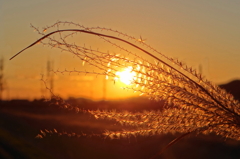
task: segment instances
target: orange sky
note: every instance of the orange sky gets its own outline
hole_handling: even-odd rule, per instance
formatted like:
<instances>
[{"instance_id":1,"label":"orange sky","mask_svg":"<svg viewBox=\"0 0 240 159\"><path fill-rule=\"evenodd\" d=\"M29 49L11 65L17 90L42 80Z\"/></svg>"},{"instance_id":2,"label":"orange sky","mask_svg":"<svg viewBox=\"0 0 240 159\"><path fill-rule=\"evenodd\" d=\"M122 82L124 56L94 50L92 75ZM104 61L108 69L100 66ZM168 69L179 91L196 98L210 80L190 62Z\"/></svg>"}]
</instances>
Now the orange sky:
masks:
<instances>
[{"instance_id":1,"label":"orange sky","mask_svg":"<svg viewBox=\"0 0 240 159\"><path fill-rule=\"evenodd\" d=\"M40 97L44 89L40 79L42 73L46 73L46 65L48 60L54 61L54 68L71 68L76 67L80 69L82 65L70 55L66 55L55 50L38 45L26 51L14 60L10 61L8 59L13 55L31 43L40 36L29 27L31 22L34 26L41 27L52 24L58 20L67 21L72 21L87 26L99 26L112 28L136 37L143 37L147 43L168 56L173 57L185 62L190 66L197 68L201 65L203 74L210 80L217 84L224 83L240 78L239 72L240 68L239 62L240 58L240 47L239 43L240 39L240 2L236 0L228 1L219 0L213 1L193 1L189 0L179 1L131 0L113 1L105 0L101 1L95 0L68 1L58 0L60 1L47 0L37 1L24 0L20 1L0 1L0 58L4 57L4 76L6 88L3 95L5 99L20 98L26 98L31 99ZM90 76L64 75L66 76L55 75L54 89L55 93L65 97L72 96L76 97L81 96L97 99L103 99L103 77ZM106 88L106 98L109 99L127 97L134 94L128 91L120 90L119 85L108 80ZM93 45L97 42L92 40Z\"/></svg>"}]
</instances>

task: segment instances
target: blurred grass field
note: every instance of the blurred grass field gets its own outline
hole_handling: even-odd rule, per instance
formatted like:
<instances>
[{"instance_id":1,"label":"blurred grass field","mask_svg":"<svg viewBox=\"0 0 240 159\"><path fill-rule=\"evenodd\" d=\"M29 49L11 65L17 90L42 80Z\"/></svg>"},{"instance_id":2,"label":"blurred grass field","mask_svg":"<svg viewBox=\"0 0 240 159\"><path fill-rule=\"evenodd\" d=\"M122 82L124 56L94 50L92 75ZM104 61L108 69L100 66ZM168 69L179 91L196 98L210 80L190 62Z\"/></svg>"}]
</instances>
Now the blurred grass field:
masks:
<instances>
[{"instance_id":1,"label":"blurred grass field","mask_svg":"<svg viewBox=\"0 0 240 159\"><path fill-rule=\"evenodd\" d=\"M31 159L40 158L49 159L53 158L72 159L78 158L89 159L147 159L152 157L178 135L170 135L170 134L154 136L146 136L148 137L139 136L135 138L115 140L105 139L101 136L94 136L106 130L121 130L123 127L116 125L114 121L97 120L87 114L65 110L40 100L31 102L27 101L15 100L16 101L1 102L0 115L0 158L6 159L21 158L27 158ZM164 159L238 159L240 158L240 142L223 139L213 135L211 136L190 136L183 139L165 151L159 158ZM85 100L77 100L71 99L71 102L87 109L108 108L120 109L119 106L125 106L131 111L140 111L143 109L155 109L154 103L145 99L131 99L125 101L107 102L97 102ZM59 133L49 134L43 138L35 138L40 132L40 130L51 130L56 129ZM75 136L59 135L60 131L64 132L80 134L89 134L86 136L81 135L80 137ZM130 109L129 105L133 106Z\"/></svg>"}]
</instances>

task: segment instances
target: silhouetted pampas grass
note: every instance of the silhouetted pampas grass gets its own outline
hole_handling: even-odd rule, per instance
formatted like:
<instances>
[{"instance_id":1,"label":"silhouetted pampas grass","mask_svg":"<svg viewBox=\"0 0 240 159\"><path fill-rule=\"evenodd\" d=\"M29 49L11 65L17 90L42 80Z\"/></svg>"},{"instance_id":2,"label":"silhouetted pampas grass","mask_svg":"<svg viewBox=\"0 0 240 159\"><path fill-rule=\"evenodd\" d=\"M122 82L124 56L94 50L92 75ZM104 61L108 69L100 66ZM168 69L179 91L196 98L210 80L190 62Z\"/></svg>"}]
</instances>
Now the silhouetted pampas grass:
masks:
<instances>
[{"instance_id":1,"label":"silhouetted pampas grass","mask_svg":"<svg viewBox=\"0 0 240 159\"><path fill-rule=\"evenodd\" d=\"M85 27L79 24L71 22L66 22L58 21L52 25L44 28L41 30L32 26L42 37L21 51L11 58L12 59L25 50L40 42L44 45L52 47L72 54L84 63L94 66L98 71L94 72L73 70L56 70L55 73L73 72L78 73L89 73L106 76L107 79L115 80L117 76L116 73L124 68L130 67L135 74L131 85L125 87L145 95L154 100L166 100L169 104L161 111L146 111L134 113L125 111L120 112L111 110L89 110L88 112L97 118L111 119L121 124L131 126L133 129L114 132L116 131L105 131L104 136L111 138L124 138L132 136L142 135L146 136L165 133L181 133L185 135L192 133L199 134L207 134L214 133L225 138L240 140L240 106L239 101L234 100L234 97L202 77L196 70L175 59L169 57L159 52L147 44L140 38L136 38L115 30L99 27ZM69 42L69 40L80 34L89 34L98 37L107 44L116 48L121 53L116 53L108 51L103 51L86 46L82 41ZM146 58L140 56L140 53L149 56ZM55 30L47 34L44 32L53 29ZM65 26L71 29L60 29Z\"/></svg>"}]
</instances>

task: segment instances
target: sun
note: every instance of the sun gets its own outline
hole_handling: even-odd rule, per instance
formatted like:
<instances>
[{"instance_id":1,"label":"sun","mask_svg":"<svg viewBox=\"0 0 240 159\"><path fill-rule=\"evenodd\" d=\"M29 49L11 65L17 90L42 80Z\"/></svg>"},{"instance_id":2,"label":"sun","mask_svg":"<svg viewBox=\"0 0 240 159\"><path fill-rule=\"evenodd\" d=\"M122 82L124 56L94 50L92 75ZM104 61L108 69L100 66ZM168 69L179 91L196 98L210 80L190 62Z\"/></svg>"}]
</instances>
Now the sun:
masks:
<instances>
[{"instance_id":1,"label":"sun","mask_svg":"<svg viewBox=\"0 0 240 159\"><path fill-rule=\"evenodd\" d=\"M116 75L115 80L119 80L123 83L127 85L133 84L132 83L136 77L136 73L134 72L132 67L130 66L129 66L127 67L120 72L118 72L120 71L116 72Z\"/></svg>"}]
</instances>

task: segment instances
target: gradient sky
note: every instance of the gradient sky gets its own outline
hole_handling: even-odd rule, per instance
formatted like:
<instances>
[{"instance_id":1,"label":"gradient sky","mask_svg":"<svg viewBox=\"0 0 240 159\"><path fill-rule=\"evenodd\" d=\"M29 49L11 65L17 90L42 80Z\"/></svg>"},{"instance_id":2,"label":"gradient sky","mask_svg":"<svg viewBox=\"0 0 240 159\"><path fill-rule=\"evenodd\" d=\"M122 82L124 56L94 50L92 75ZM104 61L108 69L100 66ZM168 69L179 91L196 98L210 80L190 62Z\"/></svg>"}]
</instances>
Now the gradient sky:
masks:
<instances>
[{"instance_id":1,"label":"gradient sky","mask_svg":"<svg viewBox=\"0 0 240 159\"><path fill-rule=\"evenodd\" d=\"M46 64L48 60L54 61L54 68L65 67L65 61L78 64L70 57L55 56L55 51L38 45L28 50L14 60L10 61L8 59L13 55L37 39L40 36L30 28L30 23L35 26L42 27L52 24L58 20L65 21L72 21L87 26L99 26L112 28L136 37L143 37L148 44L170 57L177 58L190 66L197 68L202 67L202 73L210 80L217 84L225 83L235 79L240 79L240 4L240 0L203 0L199 1L193 0L171 0L167 1L159 0L123 0L119 1L115 0L42 0L23 0L19 1L7 0L2 0L0 3L0 58L4 57L4 74L6 90L3 95L6 99L17 98L26 98L31 99L40 97L44 88L40 81L40 74L46 72ZM65 97L72 96L82 96L97 99L102 99L103 78L99 77L85 76L57 76L55 80L55 92ZM122 98L133 94L130 92L124 92L118 88L110 89L112 85L108 83L107 98Z\"/></svg>"}]
</instances>

